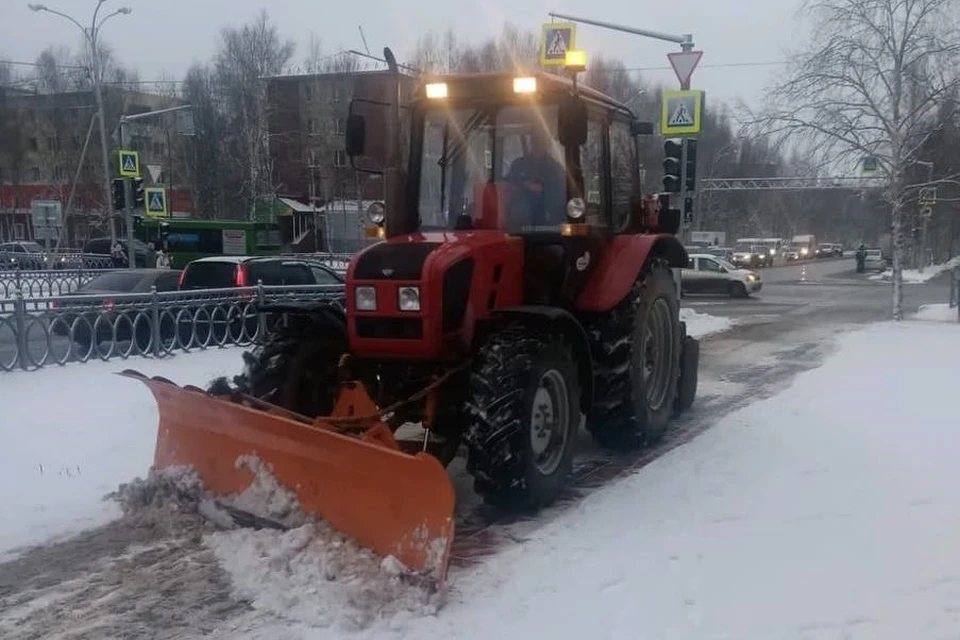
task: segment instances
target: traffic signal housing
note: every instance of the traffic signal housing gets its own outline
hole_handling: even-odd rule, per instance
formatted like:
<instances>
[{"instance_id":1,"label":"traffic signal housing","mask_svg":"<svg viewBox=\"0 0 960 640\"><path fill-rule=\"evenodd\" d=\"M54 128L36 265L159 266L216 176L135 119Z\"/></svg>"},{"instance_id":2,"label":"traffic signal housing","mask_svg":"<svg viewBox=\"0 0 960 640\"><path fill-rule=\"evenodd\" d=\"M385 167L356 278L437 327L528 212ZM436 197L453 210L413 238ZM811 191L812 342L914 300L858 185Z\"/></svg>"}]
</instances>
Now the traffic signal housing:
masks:
<instances>
[{"instance_id":1,"label":"traffic signal housing","mask_svg":"<svg viewBox=\"0 0 960 640\"><path fill-rule=\"evenodd\" d=\"M133 178L133 208L143 208L145 201L144 182L143 178Z\"/></svg>"},{"instance_id":2,"label":"traffic signal housing","mask_svg":"<svg viewBox=\"0 0 960 640\"><path fill-rule=\"evenodd\" d=\"M664 192L669 193L678 194L682 192L681 178L683 166L683 141L680 139L667 139L664 143L663 178L663 184Z\"/></svg>"},{"instance_id":3,"label":"traffic signal housing","mask_svg":"<svg viewBox=\"0 0 960 640\"><path fill-rule=\"evenodd\" d=\"M683 155L684 168L683 177L685 191L691 192L696 190L697 143L696 138L688 138L684 140L685 152Z\"/></svg>"},{"instance_id":4,"label":"traffic signal housing","mask_svg":"<svg viewBox=\"0 0 960 640\"><path fill-rule=\"evenodd\" d=\"M112 180L112 192L111 196L113 211L122 211L125 207L124 180L123 178L116 178Z\"/></svg>"}]
</instances>

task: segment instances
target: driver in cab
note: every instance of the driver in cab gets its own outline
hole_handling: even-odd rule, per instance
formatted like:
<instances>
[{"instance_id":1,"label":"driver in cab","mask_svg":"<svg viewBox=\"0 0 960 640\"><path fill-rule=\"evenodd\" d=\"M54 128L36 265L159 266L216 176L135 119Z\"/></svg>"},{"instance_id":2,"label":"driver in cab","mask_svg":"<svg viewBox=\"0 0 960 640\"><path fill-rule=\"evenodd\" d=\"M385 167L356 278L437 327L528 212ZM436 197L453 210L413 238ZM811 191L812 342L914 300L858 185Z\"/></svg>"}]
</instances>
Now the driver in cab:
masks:
<instances>
[{"instance_id":1,"label":"driver in cab","mask_svg":"<svg viewBox=\"0 0 960 640\"><path fill-rule=\"evenodd\" d=\"M565 201L565 173L563 167L549 154L549 146L552 141L549 135L538 127L530 134L530 144L526 154L513 161L506 177L509 182L519 187L521 196L518 210L510 217L512 225L521 229L526 226L544 226L553 227L564 223Z\"/></svg>"}]
</instances>

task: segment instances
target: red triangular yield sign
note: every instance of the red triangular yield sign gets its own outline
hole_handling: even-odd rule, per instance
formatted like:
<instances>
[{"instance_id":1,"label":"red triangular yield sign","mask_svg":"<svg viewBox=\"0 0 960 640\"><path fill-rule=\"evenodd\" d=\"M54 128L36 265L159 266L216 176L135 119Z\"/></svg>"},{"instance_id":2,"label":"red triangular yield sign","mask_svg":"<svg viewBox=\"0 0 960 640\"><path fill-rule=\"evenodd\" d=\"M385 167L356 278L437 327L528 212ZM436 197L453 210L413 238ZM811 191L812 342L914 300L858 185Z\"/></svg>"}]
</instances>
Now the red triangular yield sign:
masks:
<instances>
[{"instance_id":1,"label":"red triangular yield sign","mask_svg":"<svg viewBox=\"0 0 960 640\"><path fill-rule=\"evenodd\" d=\"M698 64L703 54L703 51L687 51L682 52L675 52L667 54L670 63L673 68L678 79L682 85L688 82L694 70Z\"/></svg>"}]
</instances>

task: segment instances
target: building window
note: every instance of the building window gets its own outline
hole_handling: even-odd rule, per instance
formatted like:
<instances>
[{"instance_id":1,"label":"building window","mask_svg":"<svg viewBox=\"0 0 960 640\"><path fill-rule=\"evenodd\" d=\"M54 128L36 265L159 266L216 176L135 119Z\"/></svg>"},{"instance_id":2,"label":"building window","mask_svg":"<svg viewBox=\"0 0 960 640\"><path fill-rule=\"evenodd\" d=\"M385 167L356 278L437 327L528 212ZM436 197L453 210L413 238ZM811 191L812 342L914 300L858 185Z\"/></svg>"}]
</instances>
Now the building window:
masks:
<instances>
[{"instance_id":1,"label":"building window","mask_svg":"<svg viewBox=\"0 0 960 640\"><path fill-rule=\"evenodd\" d=\"M38 149L38 142L37 138L31 136L28 140L28 144L29 150L33 151L37 151Z\"/></svg>"},{"instance_id":2,"label":"building window","mask_svg":"<svg viewBox=\"0 0 960 640\"><path fill-rule=\"evenodd\" d=\"M346 167L346 157L344 149L336 149L334 156L334 166L338 168Z\"/></svg>"},{"instance_id":3,"label":"building window","mask_svg":"<svg viewBox=\"0 0 960 640\"><path fill-rule=\"evenodd\" d=\"M304 96L306 101L309 102L312 100L312 89L310 85L304 85L303 90L304 88Z\"/></svg>"},{"instance_id":4,"label":"building window","mask_svg":"<svg viewBox=\"0 0 960 640\"><path fill-rule=\"evenodd\" d=\"M63 182L64 176L63 168L59 165L55 165L53 169L53 178L55 182Z\"/></svg>"},{"instance_id":5,"label":"building window","mask_svg":"<svg viewBox=\"0 0 960 640\"><path fill-rule=\"evenodd\" d=\"M309 135L314 135L317 133L316 129L316 125L315 121L310 117L307 122L307 127Z\"/></svg>"},{"instance_id":6,"label":"building window","mask_svg":"<svg viewBox=\"0 0 960 640\"><path fill-rule=\"evenodd\" d=\"M49 137L47 140L48 150L56 152L60 152L60 146L59 141L57 137Z\"/></svg>"},{"instance_id":7,"label":"building window","mask_svg":"<svg viewBox=\"0 0 960 640\"><path fill-rule=\"evenodd\" d=\"M345 127L345 122L344 118L337 118L334 122L334 130L336 135L340 136L344 135Z\"/></svg>"},{"instance_id":8,"label":"building window","mask_svg":"<svg viewBox=\"0 0 960 640\"><path fill-rule=\"evenodd\" d=\"M41 168L36 166L31 168L31 181L36 183L41 181Z\"/></svg>"},{"instance_id":9,"label":"building window","mask_svg":"<svg viewBox=\"0 0 960 640\"><path fill-rule=\"evenodd\" d=\"M332 94L332 101L335 103L339 103L341 99L341 93L339 88L334 88Z\"/></svg>"},{"instance_id":10,"label":"building window","mask_svg":"<svg viewBox=\"0 0 960 640\"><path fill-rule=\"evenodd\" d=\"M316 167L320 164L318 159L319 155L316 150L310 150L308 154L308 163L310 167Z\"/></svg>"},{"instance_id":11,"label":"building window","mask_svg":"<svg viewBox=\"0 0 960 640\"><path fill-rule=\"evenodd\" d=\"M26 240L25 225L22 223L13 223L13 234L14 240Z\"/></svg>"}]
</instances>

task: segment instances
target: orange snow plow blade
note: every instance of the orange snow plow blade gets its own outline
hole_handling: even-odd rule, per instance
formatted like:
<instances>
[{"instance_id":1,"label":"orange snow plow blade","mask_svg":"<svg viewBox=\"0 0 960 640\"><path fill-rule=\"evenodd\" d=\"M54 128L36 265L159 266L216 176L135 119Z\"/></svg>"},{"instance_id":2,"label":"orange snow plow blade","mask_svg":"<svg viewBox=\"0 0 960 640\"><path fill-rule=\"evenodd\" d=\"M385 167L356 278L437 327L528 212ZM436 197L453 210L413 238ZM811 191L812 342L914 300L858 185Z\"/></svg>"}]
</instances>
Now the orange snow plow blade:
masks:
<instances>
[{"instance_id":1,"label":"orange snow plow blade","mask_svg":"<svg viewBox=\"0 0 960 640\"><path fill-rule=\"evenodd\" d=\"M268 410L254 409L227 399L209 395L194 387L182 388L163 378L149 378L129 369L119 374L142 381L152 391L159 408L159 426L154 462L156 469L182 465L194 467L208 491L223 496L240 493L250 485L254 474L236 463L241 456L255 455L268 465L279 484L296 494L303 512L323 519L342 533L383 556L394 556L410 569L435 576L441 584L445 578L454 531L454 492L447 472L437 459L425 453L410 455L401 451L387 426L376 418L376 407L360 384L345 383L332 416L319 418L306 425L304 417L275 407Z\"/></svg>"}]
</instances>

